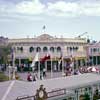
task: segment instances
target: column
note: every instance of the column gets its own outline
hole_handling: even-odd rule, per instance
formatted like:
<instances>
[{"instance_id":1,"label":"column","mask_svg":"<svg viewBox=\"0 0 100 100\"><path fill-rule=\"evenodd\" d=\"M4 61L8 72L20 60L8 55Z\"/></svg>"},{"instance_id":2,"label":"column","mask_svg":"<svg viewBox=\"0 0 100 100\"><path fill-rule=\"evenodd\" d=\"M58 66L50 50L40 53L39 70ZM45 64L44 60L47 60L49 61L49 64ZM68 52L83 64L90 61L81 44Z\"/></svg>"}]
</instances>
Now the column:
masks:
<instances>
[{"instance_id":1,"label":"column","mask_svg":"<svg viewBox=\"0 0 100 100\"><path fill-rule=\"evenodd\" d=\"M38 78L40 81L40 61L38 61Z\"/></svg>"},{"instance_id":2,"label":"column","mask_svg":"<svg viewBox=\"0 0 100 100\"><path fill-rule=\"evenodd\" d=\"M12 56L13 54L12 62L12 66L13 72L12 79L15 79L15 52L13 48L13 52Z\"/></svg>"},{"instance_id":3,"label":"column","mask_svg":"<svg viewBox=\"0 0 100 100\"><path fill-rule=\"evenodd\" d=\"M18 66L20 67L21 63L21 58L19 58L19 62Z\"/></svg>"},{"instance_id":4,"label":"column","mask_svg":"<svg viewBox=\"0 0 100 100\"><path fill-rule=\"evenodd\" d=\"M96 67L98 64L98 60L96 55Z\"/></svg>"},{"instance_id":5,"label":"column","mask_svg":"<svg viewBox=\"0 0 100 100\"><path fill-rule=\"evenodd\" d=\"M47 61L45 61L45 68L47 72Z\"/></svg>"},{"instance_id":6,"label":"column","mask_svg":"<svg viewBox=\"0 0 100 100\"><path fill-rule=\"evenodd\" d=\"M64 61L62 56L62 76L64 73Z\"/></svg>"},{"instance_id":7,"label":"column","mask_svg":"<svg viewBox=\"0 0 100 100\"><path fill-rule=\"evenodd\" d=\"M52 65L53 67L52 61L52 57L51 60L51 79L53 75L53 68Z\"/></svg>"}]
</instances>

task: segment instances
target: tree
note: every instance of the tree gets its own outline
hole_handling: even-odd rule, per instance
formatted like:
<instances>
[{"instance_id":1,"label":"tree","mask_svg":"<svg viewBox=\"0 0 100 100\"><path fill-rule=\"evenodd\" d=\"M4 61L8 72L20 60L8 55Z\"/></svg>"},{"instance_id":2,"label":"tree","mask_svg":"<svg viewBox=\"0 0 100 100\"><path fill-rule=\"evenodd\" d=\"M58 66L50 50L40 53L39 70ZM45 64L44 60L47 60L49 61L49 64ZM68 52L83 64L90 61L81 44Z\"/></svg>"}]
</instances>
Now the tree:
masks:
<instances>
[{"instance_id":1,"label":"tree","mask_svg":"<svg viewBox=\"0 0 100 100\"><path fill-rule=\"evenodd\" d=\"M10 79L4 74L5 73L0 72L0 82L6 81Z\"/></svg>"},{"instance_id":2,"label":"tree","mask_svg":"<svg viewBox=\"0 0 100 100\"><path fill-rule=\"evenodd\" d=\"M82 100L90 100L90 97L88 93L85 93L84 95L84 99Z\"/></svg>"},{"instance_id":3,"label":"tree","mask_svg":"<svg viewBox=\"0 0 100 100\"><path fill-rule=\"evenodd\" d=\"M10 55L11 51L11 46L9 45L2 45L4 46L0 46L0 63L3 64L9 63L8 62L8 55Z\"/></svg>"}]
</instances>

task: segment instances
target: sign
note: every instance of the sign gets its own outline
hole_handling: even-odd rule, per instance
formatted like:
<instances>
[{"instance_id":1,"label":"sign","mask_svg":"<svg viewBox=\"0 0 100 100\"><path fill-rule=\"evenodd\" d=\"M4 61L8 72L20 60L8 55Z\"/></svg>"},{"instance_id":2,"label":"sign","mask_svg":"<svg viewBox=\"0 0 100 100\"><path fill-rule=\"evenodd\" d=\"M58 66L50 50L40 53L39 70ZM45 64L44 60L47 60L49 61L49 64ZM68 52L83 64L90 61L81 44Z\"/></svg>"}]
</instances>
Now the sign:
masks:
<instances>
[{"instance_id":1,"label":"sign","mask_svg":"<svg viewBox=\"0 0 100 100\"><path fill-rule=\"evenodd\" d=\"M35 96L36 98L36 100L46 100L48 96L47 95L46 89L42 87L44 86L43 85L40 85L40 87L37 91Z\"/></svg>"},{"instance_id":2,"label":"sign","mask_svg":"<svg viewBox=\"0 0 100 100\"><path fill-rule=\"evenodd\" d=\"M48 92L48 98L54 97L66 94L66 90L64 89L56 89L50 92Z\"/></svg>"}]
</instances>

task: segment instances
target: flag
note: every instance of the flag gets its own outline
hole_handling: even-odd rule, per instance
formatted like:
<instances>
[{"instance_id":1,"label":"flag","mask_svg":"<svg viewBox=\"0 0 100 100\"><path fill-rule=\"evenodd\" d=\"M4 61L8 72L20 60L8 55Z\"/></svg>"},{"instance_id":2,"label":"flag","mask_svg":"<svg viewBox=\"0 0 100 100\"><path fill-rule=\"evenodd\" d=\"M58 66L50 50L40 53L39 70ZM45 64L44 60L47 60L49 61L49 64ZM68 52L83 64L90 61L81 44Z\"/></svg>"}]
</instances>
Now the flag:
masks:
<instances>
[{"instance_id":1,"label":"flag","mask_svg":"<svg viewBox=\"0 0 100 100\"><path fill-rule=\"evenodd\" d=\"M60 66L62 59L62 51L59 59L59 62L58 62Z\"/></svg>"},{"instance_id":2,"label":"flag","mask_svg":"<svg viewBox=\"0 0 100 100\"><path fill-rule=\"evenodd\" d=\"M41 62L45 62L46 60L50 59L50 55L46 54L48 55L45 55L42 59L41 57Z\"/></svg>"},{"instance_id":3,"label":"flag","mask_svg":"<svg viewBox=\"0 0 100 100\"><path fill-rule=\"evenodd\" d=\"M32 62L31 67L34 67L36 62L39 61L39 53L36 53L36 54Z\"/></svg>"},{"instance_id":4,"label":"flag","mask_svg":"<svg viewBox=\"0 0 100 100\"><path fill-rule=\"evenodd\" d=\"M45 29L46 28L44 24L43 29Z\"/></svg>"}]
</instances>

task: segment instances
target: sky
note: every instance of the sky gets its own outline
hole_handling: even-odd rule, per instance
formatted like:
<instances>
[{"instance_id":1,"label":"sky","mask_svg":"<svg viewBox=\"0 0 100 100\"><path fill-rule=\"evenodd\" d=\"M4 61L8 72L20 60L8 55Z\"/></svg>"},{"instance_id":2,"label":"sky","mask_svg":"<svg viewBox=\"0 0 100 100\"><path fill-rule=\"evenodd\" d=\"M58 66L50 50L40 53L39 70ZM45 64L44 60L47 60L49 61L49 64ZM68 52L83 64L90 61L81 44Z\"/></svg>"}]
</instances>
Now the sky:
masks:
<instances>
[{"instance_id":1,"label":"sky","mask_svg":"<svg viewBox=\"0 0 100 100\"><path fill-rule=\"evenodd\" d=\"M96 40L98 41L100 40L99 36L100 32L100 0L0 0L0 35L5 37L12 38L24 38L28 37L32 38L40 35L45 33L53 36L60 37L73 38L78 36L84 33L86 33L88 34L84 34L82 37L88 38L92 40ZM43 30L43 26L45 25L45 30Z\"/></svg>"}]
</instances>

